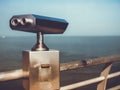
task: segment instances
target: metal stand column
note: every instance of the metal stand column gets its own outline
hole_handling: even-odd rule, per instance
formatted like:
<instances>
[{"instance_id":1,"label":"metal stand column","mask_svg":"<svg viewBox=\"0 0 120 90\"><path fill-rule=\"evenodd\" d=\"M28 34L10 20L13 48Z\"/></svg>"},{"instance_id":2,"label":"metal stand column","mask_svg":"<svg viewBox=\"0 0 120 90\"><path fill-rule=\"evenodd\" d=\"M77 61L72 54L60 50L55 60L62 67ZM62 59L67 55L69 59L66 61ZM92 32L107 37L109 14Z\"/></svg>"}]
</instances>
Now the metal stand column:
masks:
<instances>
[{"instance_id":1,"label":"metal stand column","mask_svg":"<svg viewBox=\"0 0 120 90\"><path fill-rule=\"evenodd\" d=\"M59 73L60 72L59 65L59 51L55 50L48 50L48 48L44 47L42 47L46 45L41 45L43 41L41 40L44 40L39 38L42 36L38 36L43 34L37 34L37 43L34 47L34 48L31 49L34 51L29 50L27 51L23 51L23 70L24 72L28 72L29 70L29 76L28 80L23 80L23 85L25 89L26 90L59 90L60 86ZM40 46L40 48L37 47Z\"/></svg>"}]
</instances>

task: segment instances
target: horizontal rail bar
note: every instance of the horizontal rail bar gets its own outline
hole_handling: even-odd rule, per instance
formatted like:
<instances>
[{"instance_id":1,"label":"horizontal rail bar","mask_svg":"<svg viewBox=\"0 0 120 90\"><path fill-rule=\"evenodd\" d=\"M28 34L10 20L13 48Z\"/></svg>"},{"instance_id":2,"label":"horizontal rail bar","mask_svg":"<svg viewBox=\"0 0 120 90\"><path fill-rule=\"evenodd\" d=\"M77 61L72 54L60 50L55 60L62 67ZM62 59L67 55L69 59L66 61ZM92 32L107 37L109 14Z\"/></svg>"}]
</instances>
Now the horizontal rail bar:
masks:
<instances>
[{"instance_id":1,"label":"horizontal rail bar","mask_svg":"<svg viewBox=\"0 0 120 90\"><path fill-rule=\"evenodd\" d=\"M27 73L23 73L23 70L21 69L19 69L17 70L8 71L4 72L0 72L0 82L5 81L13 80L18 79L25 78L29 76L29 74Z\"/></svg>"},{"instance_id":2,"label":"horizontal rail bar","mask_svg":"<svg viewBox=\"0 0 120 90\"><path fill-rule=\"evenodd\" d=\"M96 65L99 64L107 63L120 60L120 55L115 55L117 56L112 56L104 57L93 59L89 59L85 61L77 61L66 63L60 64L60 71L70 70L79 68L83 67ZM29 77L29 72L23 72L23 70L21 69L17 69L19 70L15 70L4 72L0 72L0 82L3 81L5 81L17 79L25 78ZM111 77L113 76L108 76Z\"/></svg>"},{"instance_id":3,"label":"horizontal rail bar","mask_svg":"<svg viewBox=\"0 0 120 90\"><path fill-rule=\"evenodd\" d=\"M116 73L109 74L107 78L109 79L112 78L119 76L120 76L120 71L118 72L114 72Z\"/></svg>"},{"instance_id":4,"label":"horizontal rail bar","mask_svg":"<svg viewBox=\"0 0 120 90\"><path fill-rule=\"evenodd\" d=\"M120 60L120 55L117 55L113 56L103 57L92 59L90 59L82 61L75 61L61 64L60 67L60 71L70 70L75 69L82 68L83 67L92 66L100 64L106 64L104 63L114 62Z\"/></svg>"},{"instance_id":5,"label":"horizontal rail bar","mask_svg":"<svg viewBox=\"0 0 120 90\"><path fill-rule=\"evenodd\" d=\"M105 77L103 76L101 76L99 77L87 80L80 82L68 85L61 87L60 90L69 90L73 89L84 86L95 83L99 82L105 79ZM116 72L116 73L109 74L107 78L108 79L115 77L120 76L120 72Z\"/></svg>"}]
</instances>

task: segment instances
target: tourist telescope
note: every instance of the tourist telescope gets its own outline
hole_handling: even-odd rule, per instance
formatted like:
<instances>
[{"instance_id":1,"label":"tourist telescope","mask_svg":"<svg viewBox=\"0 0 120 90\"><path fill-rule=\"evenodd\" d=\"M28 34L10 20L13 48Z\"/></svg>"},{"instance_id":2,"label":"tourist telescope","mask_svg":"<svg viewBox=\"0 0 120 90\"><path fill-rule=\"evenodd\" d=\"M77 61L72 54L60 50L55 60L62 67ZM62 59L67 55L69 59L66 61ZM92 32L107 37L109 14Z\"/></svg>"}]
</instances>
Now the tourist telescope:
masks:
<instances>
[{"instance_id":1,"label":"tourist telescope","mask_svg":"<svg viewBox=\"0 0 120 90\"><path fill-rule=\"evenodd\" d=\"M40 50L42 51L49 50L49 48L44 44L43 39L43 34L60 34L64 33L68 25L68 22L66 20L57 18L50 17L38 15L31 14L27 14L25 15L17 15L13 16L10 20L10 25L11 29L21 31L30 32L37 33L37 43L35 45L32 49L32 51Z\"/></svg>"},{"instance_id":2,"label":"tourist telescope","mask_svg":"<svg viewBox=\"0 0 120 90\"><path fill-rule=\"evenodd\" d=\"M40 16L32 14L27 14L29 15L19 15L13 16L10 20L10 27L15 30L25 31L28 32L32 32L36 33L37 32L41 32L45 34L60 34L64 33L64 32L66 29L68 24L64 19L52 18L53 17Z\"/></svg>"}]
</instances>

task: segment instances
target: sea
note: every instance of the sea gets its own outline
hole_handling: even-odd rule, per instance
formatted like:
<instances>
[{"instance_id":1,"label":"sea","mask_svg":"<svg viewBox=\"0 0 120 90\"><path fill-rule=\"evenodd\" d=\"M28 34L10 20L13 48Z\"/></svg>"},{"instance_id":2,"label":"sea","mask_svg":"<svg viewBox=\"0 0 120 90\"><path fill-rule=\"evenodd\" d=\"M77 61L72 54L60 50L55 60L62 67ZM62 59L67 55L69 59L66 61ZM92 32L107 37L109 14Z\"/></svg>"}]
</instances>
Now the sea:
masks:
<instances>
[{"instance_id":1,"label":"sea","mask_svg":"<svg viewBox=\"0 0 120 90\"><path fill-rule=\"evenodd\" d=\"M91 58L103 57L105 56L116 55L120 54L120 36L45 36L44 38L44 42L49 49L53 49L61 51L60 52L60 63L68 62L72 61L85 60ZM1 37L0 40L0 71L3 71L17 69L22 68L22 51L26 50L30 50L36 42L36 38L33 36L22 36L20 37Z\"/></svg>"}]
</instances>

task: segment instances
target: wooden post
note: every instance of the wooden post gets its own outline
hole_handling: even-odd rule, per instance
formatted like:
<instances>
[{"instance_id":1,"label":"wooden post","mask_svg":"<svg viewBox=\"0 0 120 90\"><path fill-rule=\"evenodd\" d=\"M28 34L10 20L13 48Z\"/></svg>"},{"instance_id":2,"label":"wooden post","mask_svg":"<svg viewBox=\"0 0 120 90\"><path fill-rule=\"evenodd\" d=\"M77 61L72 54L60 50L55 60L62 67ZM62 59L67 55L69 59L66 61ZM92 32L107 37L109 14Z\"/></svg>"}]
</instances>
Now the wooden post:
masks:
<instances>
[{"instance_id":1,"label":"wooden post","mask_svg":"<svg viewBox=\"0 0 120 90\"><path fill-rule=\"evenodd\" d=\"M102 72L101 72L100 76L104 76L106 78L104 80L100 82L97 86L97 90L106 90L107 78L108 75L111 69L112 65L112 63L109 63L105 64L105 66Z\"/></svg>"}]
</instances>

